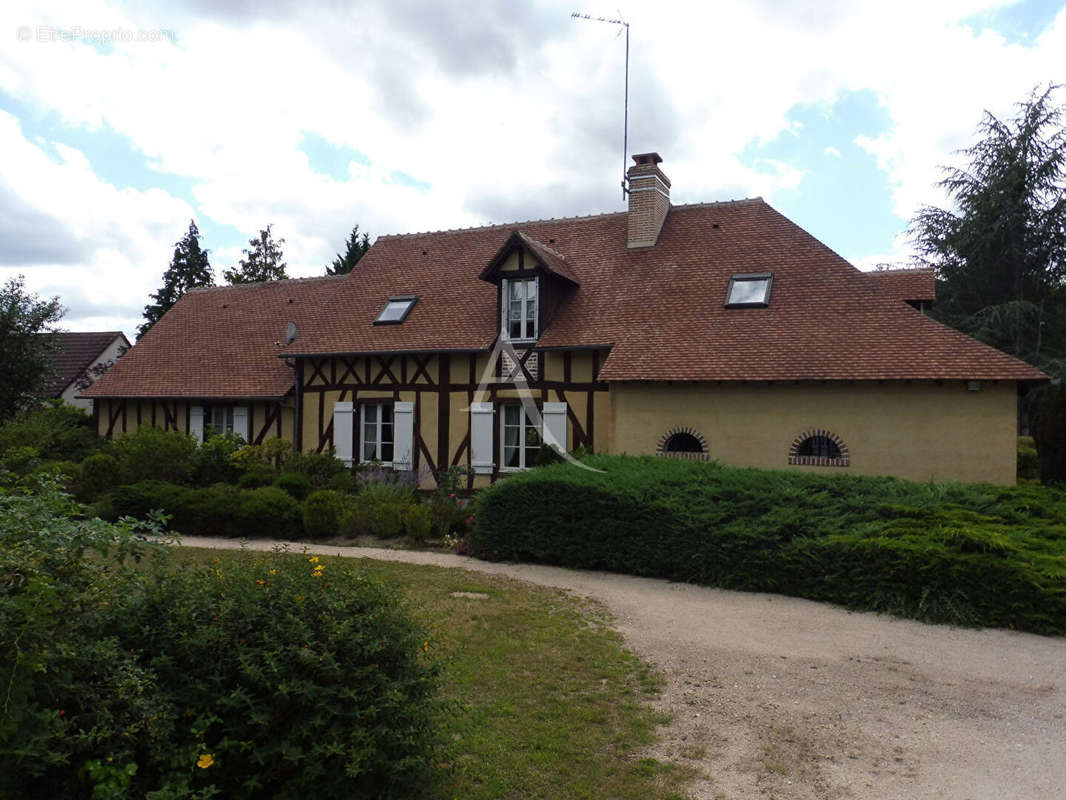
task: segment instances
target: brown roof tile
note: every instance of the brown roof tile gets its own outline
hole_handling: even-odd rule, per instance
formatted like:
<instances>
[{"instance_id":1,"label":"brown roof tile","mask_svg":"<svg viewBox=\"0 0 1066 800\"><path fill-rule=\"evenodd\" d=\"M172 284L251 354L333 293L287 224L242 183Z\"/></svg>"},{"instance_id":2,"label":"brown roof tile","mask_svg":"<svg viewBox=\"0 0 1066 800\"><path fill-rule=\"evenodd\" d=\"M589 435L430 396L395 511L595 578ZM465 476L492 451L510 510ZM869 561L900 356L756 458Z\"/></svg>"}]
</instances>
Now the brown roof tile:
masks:
<instances>
[{"instance_id":1,"label":"brown roof tile","mask_svg":"<svg viewBox=\"0 0 1066 800\"><path fill-rule=\"evenodd\" d=\"M72 383L85 374L87 370L115 340L120 338L128 345L125 335L120 331L105 331L101 332L61 332L54 335L55 350L51 357L55 377L48 389L48 397L59 397Z\"/></svg>"},{"instance_id":2,"label":"brown roof tile","mask_svg":"<svg viewBox=\"0 0 1066 800\"><path fill-rule=\"evenodd\" d=\"M478 277L515 234L557 273L581 284L567 288L540 339L540 347L612 346L600 374L604 380L816 380L935 379L1040 380L1046 377L1033 367L935 322L902 301L918 287L920 295L928 277L863 273L760 199L672 207L654 248L628 249L626 213L518 223L462 230L380 237L349 276L203 290L187 294L88 394L95 396L279 396L290 388L293 375L277 355L491 349L497 334L496 287ZM775 275L771 301L767 308L725 308L725 296L732 274L764 272ZM390 296L414 294L420 298L402 324L373 325ZM288 321L298 322L299 335L289 348L276 347Z\"/></svg>"},{"instance_id":3,"label":"brown roof tile","mask_svg":"<svg viewBox=\"0 0 1066 800\"><path fill-rule=\"evenodd\" d=\"M932 269L892 269L890 270L878 270L864 273L867 278L898 299L913 302L934 302L936 295L936 287L935 274Z\"/></svg>"},{"instance_id":4,"label":"brown roof tile","mask_svg":"<svg viewBox=\"0 0 1066 800\"><path fill-rule=\"evenodd\" d=\"M294 321L298 326L297 344L302 336L306 320L316 315L322 298L343 281L343 277L326 277L190 290L162 317L110 371L83 393L89 397L200 397L204 398L281 397L293 386L293 372L278 356L284 344L287 322Z\"/></svg>"}]
</instances>

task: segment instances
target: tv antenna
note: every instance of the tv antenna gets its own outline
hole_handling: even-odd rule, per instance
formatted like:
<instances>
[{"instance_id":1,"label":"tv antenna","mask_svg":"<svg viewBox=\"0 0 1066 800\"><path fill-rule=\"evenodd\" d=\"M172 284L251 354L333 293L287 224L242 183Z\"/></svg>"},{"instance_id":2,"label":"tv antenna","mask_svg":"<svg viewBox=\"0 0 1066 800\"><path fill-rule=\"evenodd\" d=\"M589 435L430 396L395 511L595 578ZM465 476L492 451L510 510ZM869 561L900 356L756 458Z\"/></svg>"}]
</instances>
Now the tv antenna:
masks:
<instances>
[{"instance_id":1,"label":"tv antenna","mask_svg":"<svg viewBox=\"0 0 1066 800\"><path fill-rule=\"evenodd\" d=\"M621 184L623 201L628 192L626 167L628 151L628 85L629 63L629 23L620 18L614 19L602 17L594 17L590 15L573 12L570 17L577 19L581 19L620 26L619 35L624 31L625 35L625 79L624 112L623 151L623 168Z\"/></svg>"}]
</instances>

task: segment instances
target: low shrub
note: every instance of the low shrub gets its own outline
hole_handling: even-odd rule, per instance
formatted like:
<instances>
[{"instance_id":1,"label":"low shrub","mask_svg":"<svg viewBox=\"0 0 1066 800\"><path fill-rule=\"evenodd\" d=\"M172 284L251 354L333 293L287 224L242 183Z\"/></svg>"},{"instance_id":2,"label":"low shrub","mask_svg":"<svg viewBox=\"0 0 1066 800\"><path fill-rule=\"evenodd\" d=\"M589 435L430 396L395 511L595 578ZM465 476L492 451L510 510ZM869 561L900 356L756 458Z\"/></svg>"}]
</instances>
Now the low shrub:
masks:
<instances>
[{"instance_id":1,"label":"low shrub","mask_svg":"<svg viewBox=\"0 0 1066 800\"><path fill-rule=\"evenodd\" d=\"M398 538L404 535L404 521L407 514L418 502L413 492L404 484L383 483L367 485L353 501L348 533L355 536L368 535L386 539Z\"/></svg>"},{"instance_id":2,"label":"low shrub","mask_svg":"<svg viewBox=\"0 0 1066 800\"><path fill-rule=\"evenodd\" d=\"M323 453L296 453L285 463L285 471L299 473L306 476L314 489L339 488L333 485L335 479L345 475L351 476L350 470L330 452Z\"/></svg>"},{"instance_id":3,"label":"low shrub","mask_svg":"<svg viewBox=\"0 0 1066 800\"><path fill-rule=\"evenodd\" d=\"M283 467L293 454L293 444L279 437L273 437L257 445L248 444L243 446L231 455L231 463L240 471L245 471L256 465L264 466L273 471Z\"/></svg>"},{"instance_id":4,"label":"low shrub","mask_svg":"<svg viewBox=\"0 0 1066 800\"><path fill-rule=\"evenodd\" d=\"M81 472L77 485L77 496L84 501L93 501L118 484L120 479L120 469L118 460L108 453L94 453L86 458L81 465Z\"/></svg>"},{"instance_id":5,"label":"low shrub","mask_svg":"<svg viewBox=\"0 0 1066 800\"><path fill-rule=\"evenodd\" d=\"M240 474L240 470L233 463L232 456L244 446L243 438L231 432L223 434L210 433L197 450L194 461L193 480L196 485L207 486L218 483L234 483Z\"/></svg>"},{"instance_id":6,"label":"low shrub","mask_svg":"<svg viewBox=\"0 0 1066 800\"><path fill-rule=\"evenodd\" d=\"M37 496L0 496L0 668L8 701L0 705L0 796L91 799L128 797L181 798L337 797L367 798L416 796L434 759L437 670L425 657L423 634L395 593L345 567L343 561L247 552L219 564L176 564L165 546L138 540L156 529L83 520L80 509L52 488Z\"/></svg>"},{"instance_id":7,"label":"low shrub","mask_svg":"<svg viewBox=\"0 0 1066 800\"><path fill-rule=\"evenodd\" d=\"M13 447L32 446L43 460L67 459L80 461L103 445L105 441L95 433L93 417L59 400L51 400L44 406L21 412L14 418L0 425L0 455Z\"/></svg>"},{"instance_id":8,"label":"low shrub","mask_svg":"<svg viewBox=\"0 0 1066 800\"><path fill-rule=\"evenodd\" d=\"M325 487L326 488L345 493L350 496L356 495L360 491L361 486L354 474L350 471L346 470L330 477Z\"/></svg>"},{"instance_id":9,"label":"low shrub","mask_svg":"<svg viewBox=\"0 0 1066 800\"><path fill-rule=\"evenodd\" d=\"M26 445L10 447L0 455L0 470L8 471L17 476L26 476L42 464L41 452L36 448Z\"/></svg>"},{"instance_id":10,"label":"low shrub","mask_svg":"<svg viewBox=\"0 0 1066 800\"><path fill-rule=\"evenodd\" d=\"M785 593L936 621L1009 627L1048 633L1066 633L1066 492L1038 486L1009 487L914 483L897 479L746 469L668 459L595 456L587 460L599 473L564 463L508 477L480 493L471 548L490 557L632 573L739 589Z\"/></svg>"},{"instance_id":11,"label":"low shrub","mask_svg":"<svg viewBox=\"0 0 1066 800\"><path fill-rule=\"evenodd\" d=\"M404 535L414 543L421 543L428 539L433 529L433 520L428 507L424 504L413 504L404 512L403 519Z\"/></svg>"},{"instance_id":12,"label":"low shrub","mask_svg":"<svg viewBox=\"0 0 1066 800\"><path fill-rule=\"evenodd\" d=\"M264 487L242 493L236 516L234 533L251 538L257 537L288 538L298 537L302 531L302 517L300 503L283 490L275 487Z\"/></svg>"},{"instance_id":13,"label":"low shrub","mask_svg":"<svg viewBox=\"0 0 1066 800\"><path fill-rule=\"evenodd\" d=\"M1017 458L1017 480L1022 481L1038 481L1040 476L1039 467L1039 458L1034 439L1030 437L1018 437Z\"/></svg>"},{"instance_id":14,"label":"low shrub","mask_svg":"<svg viewBox=\"0 0 1066 800\"><path fill-rule=\"evenodd\" d=\"M273 484L276 478L276 474L272 468L260 463L254 463L249 468L240 475L236 482L236 487L240 489L252 489L270 486Z\"/></svg>"},{"instance_id":15,"label":"low shrub","mask_svg":"<svg viewBox=\"0 0 1066 800\"><path fill-rule=\"evenodd\" d=\"M327 538L339 535L348 527L352 501L348 495L334 490L324 489L312 492L306 499L303 505L303 527L305 535L312 538Z\"/></svg>"},{"instance_id":16,"label":"low shrub","mask_svg":"<svg viewBox=\"0 0 1066 800\"><path fill-rule=\"evenodd\" d=\"M26 477L23 484L32 484L41 478L48 478L57 480L65 491L73 493L79 483L82 473L82 465L72 461L47 461L36 466Z\"/></svg>"},{"instance_id":17,"label":"low shrub","mask_svg":"<svg viewBox=\"0 0 1066 800\"><path fill-rule=\"evenodd\" d=\"M310 479L305 475L301 473L288 471L281 474L273 483L273 485L285 491L295 499L301 501L305 499L312 490L312 485Z\"/></svg>"},{"instance_id":18,"label":"low shrub","mask_svg":"<svg viewBox=\"0 0 1066 800\"><path fill-rule=\"evenodd\" d=\"M177 431L166 431L150 426L143 426L133 433L114 440L112 451L119 463L120 475L123 483L133 483L138 481L155 480L181 484L190 484L195 469L197 454L197 443L193 438Z\"/></svg>"}]
</instances>

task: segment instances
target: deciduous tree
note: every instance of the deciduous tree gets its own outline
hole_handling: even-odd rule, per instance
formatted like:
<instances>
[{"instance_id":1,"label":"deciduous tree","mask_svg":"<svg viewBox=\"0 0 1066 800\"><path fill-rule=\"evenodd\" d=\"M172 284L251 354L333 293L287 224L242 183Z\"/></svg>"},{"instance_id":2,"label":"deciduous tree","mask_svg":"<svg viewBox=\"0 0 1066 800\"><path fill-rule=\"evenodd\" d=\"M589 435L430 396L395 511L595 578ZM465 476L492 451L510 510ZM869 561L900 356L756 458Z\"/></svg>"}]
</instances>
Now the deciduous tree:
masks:
<instances>
[{"instance_id":1,"label":"deciduous tree","mask_svg":"<svg viewBox=\"0 0 1066 800\"><path fill-rule=\"evenodd\" d=\"M44 301L35 294L26 292L23 275L7 281L0 289L0 422L9 419L19 411L39 403L44 398L44 391L53 374L51 358L55 351L54 340L55 327L65 312L57 296Z\"/></svg>"}]
</instances>

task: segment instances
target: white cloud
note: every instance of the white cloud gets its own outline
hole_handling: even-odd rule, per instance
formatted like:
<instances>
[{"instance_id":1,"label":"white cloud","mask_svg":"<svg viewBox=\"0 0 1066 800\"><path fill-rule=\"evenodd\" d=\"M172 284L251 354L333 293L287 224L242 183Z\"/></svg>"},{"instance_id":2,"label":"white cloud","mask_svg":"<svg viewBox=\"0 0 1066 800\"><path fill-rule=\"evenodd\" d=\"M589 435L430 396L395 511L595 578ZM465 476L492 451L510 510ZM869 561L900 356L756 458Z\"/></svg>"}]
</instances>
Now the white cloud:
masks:
<instances>
[{"instance_id":1,"label":"white cloud","mask_svg":"<svg viewBox=\"0 0 1066 800\"><path fill-rule=\"evenodd\" d=\"M839 159L843 158L840 152L836 147L830 145L824 149L823 154L829 157Z\"/></svg>"},{"instance_id":2,"label":"white cloud","mask_svg":"<svg viewBox=\"0 0 1066 800\"><path fill-rule=\"evenodd\" d=\"M0 13L0 33L28 25L174 29L178 43L57 44L12 42L0 49L0 90L32 108L57 115L73 128L108 128L129 139L155 169L193 179L195 210L165 193L110 191L78 153L62 151L62 197L21 176L17 189L30 204L66 220L79 241L92 242L93 260L83 267L115 275L129 294L153 289L190 214L234 226L248 238L269 221L283 238L292 274L319 274L354 222L373 234L461 226L512 219L620 209L623 46L615 27L570 19L571 6L554 0L522 5L488 1L473 15L459 3L368 2L351 9L328 3L224 6L193 2L133 8L89 0L79 4L5 4ZM831 105L842 92L870 89L884 106L893 126L878 136L856 138L888 175L895 212L905 221L922 204L943 202L933 183L952 150L968 144L984 107L1005 115L1036 83L1065 78L1066 12L1027 49L987 30L977 35L960 20L1002 2L836 0L812 10L777 0L745 4L630 3L620 11L631 22L630 153L656 149L663 155L676 202L691 202L774 193L801 186L803 166L744 160L745 148L796 129L788 111L799 102ZM304 130L369 155L371 166L353 164L343 180L314 172L299 146ZM217 270L234 263L241 248L208 241ZM395 169L432 185L427 192L391 181ZM52 280L83 279L55 268ZM586 10L615 16L614 6ZM105 266L103 252L123 266Z\"/></svg>"}]
</instances>

